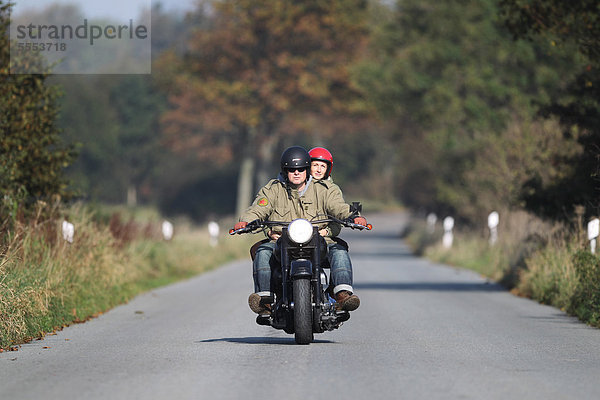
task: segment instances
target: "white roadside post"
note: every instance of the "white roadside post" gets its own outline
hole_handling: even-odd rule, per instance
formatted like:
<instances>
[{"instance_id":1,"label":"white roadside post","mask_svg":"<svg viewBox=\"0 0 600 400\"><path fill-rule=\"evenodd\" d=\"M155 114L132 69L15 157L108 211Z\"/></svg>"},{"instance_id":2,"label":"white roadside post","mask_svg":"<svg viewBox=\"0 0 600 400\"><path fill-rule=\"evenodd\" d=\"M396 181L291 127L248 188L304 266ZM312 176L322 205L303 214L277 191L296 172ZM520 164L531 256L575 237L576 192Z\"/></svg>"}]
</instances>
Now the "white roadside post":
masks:
<instances>
[{"instance_id":1,"label":"white roadside post","mask_svg":"<svg viewBox=\"0 0 600 400\"><path fill-rule=\"evenodd\" d=\"M168 240L167 241L171 240L173 236L174 228L172 223L166 220L164 220L162 224L162 232L164 240Z\"/></svg>"},{"instance_id":2,"label":"white roadside post","mask_svg":"<svg viewBox=\"0 0 600 400\"><path fill-rule=\"evenodd\" d=\"M437 217L436 214L432 213L429 213L427 216L427 229L428 233L433 234L435 230L435 225L437 221Z\"/></svg>"},{"instance_id":3,"label":"white roadside post","mask_svg":"<svg viewBox=\"0 0 600 400\"><path fill-rule=\"evenodd\" d=\"M212 221L208 223L208 230L210 239L209 242L212 247L216 247L218 243L219 227L218 223L214 221Z\"/></svg>"},{"instance_id":4,"label":"white roadside post","mask_svg":"<svg viewBox=\"0 0 600 400\"><path fill-rule=\"evenodd\" d=\"M499 224L499 216L498 212L494 211L489 214L488 219L488 226L490 230L490 236L489 243L493 246L496 242L498 238L498 233L497 228Z\"/></svg>"},{"instance_id":5,"label":"white roadside post","mask_svg":"<svg viewBox=\"0 0 600 400\"><path fill-rule=\"evenodd\" d=\"M73 243L74 237L74 225L71 223L64 220L62 223L62 229L63 239L69 243Z\"/></svg>"},{"instance_id":6,"label":"white roadside post","mask_svg":"<svg viewBox=\"0 0 600 400\"><path fill-rule=\"evenodd\" d=\"M599 235L600 231L600 220L598 218L591 220L588 224L587 228L588 234L588 239L590 242L591 249L591 253L594 254L595 253L596 243L596 239Z\"/></svg>"},{"instance_id":7,"label":"white roadside post","mask_svg":"<svg viewBox=\"0 0 600 400\"><path fill-rule=\"evenodd\" d=\"M452 230L454 226L454 218L453 218L449 216L444 219L443 224L444 229L443 242L442 240L444 248L449 248L452 246L453 240L453 235Z\"/></svg>"}]
</instances>

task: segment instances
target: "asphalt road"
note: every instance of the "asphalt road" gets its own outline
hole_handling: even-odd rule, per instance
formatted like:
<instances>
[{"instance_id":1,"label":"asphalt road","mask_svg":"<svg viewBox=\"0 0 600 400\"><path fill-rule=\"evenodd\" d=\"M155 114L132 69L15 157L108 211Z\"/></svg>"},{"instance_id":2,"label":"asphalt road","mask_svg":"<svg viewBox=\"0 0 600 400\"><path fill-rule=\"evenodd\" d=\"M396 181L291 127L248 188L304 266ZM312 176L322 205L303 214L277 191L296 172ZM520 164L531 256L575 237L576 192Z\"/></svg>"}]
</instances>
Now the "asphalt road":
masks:
<instances>
[{"instance_id":1,"label":"asphalt road","mask_svg":"<svg viewBox=\"0 0 600 400\"><path fill-rule=\"evenodd\" d=\"M351 232L343 235L350 243L355 273L355 289L363 304L339 330L316 335L316 342L306 346L295 345L293 336L256 324L246 302L252 287L249 261L233 263L188 281L152 291L89 322L64 329L56 335L22 346L18 352L0 353L0 399L340 399L600 399L600 330L590 328L556 309L514 296L471 272L436 264L412 256L397 235L403 222L402 215L387 215L370 218L375 227L372 232Z\"/></svg>"}]
</instances>

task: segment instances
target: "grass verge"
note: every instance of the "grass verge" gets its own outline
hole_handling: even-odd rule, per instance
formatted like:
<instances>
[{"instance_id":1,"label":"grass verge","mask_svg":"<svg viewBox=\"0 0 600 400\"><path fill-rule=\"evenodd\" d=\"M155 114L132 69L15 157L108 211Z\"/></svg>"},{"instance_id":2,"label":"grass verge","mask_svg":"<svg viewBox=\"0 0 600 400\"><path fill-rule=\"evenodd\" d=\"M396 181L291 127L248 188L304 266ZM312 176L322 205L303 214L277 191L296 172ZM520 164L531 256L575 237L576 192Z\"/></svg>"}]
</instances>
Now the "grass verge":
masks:
<instances>
[{"instance_id":1,"label":"grass verge","mask_svg":"<svg viewBox=\"0 0 600 400\"><path fill-rule=\"evenodd\" d=\"M470 269L502 284L515 294L531 298L545 304L557 307L593 326L600 327L600 257L590 253L580 222L571 227L559 224L549 224L523 212L505 213L499 231L499 239L494 245L490 245L487 235L476 231L459 231L455 233L452 247L448 249L442 246L441 232L427 232L425 221L413 220L405 238L416 253L438 262Z\"/></svg>"},{"instance_id":2,"label":"grass verge","mask_svg":"<svg viewBox=\"0 0 600 400\"><path fill-rule=\"evenodd\" d=\"M75 238L72 244L62 238L60 222L54 219L24 223L13 222L10 230L4 231L0 251L0 348L8 349L73 323L84 321L132 298L143 291L195 275L231 260L247 256L249 246L255 238L250 235L234 238L222 237L217 247L210 246L208 233L203 229L188 226L177 230L171 242L160 239L155 223L141 224L133 219L123 223L119 217L103 218L80 207L68 211L69 219L75 226Z\"/></svg>"}]
</instances>

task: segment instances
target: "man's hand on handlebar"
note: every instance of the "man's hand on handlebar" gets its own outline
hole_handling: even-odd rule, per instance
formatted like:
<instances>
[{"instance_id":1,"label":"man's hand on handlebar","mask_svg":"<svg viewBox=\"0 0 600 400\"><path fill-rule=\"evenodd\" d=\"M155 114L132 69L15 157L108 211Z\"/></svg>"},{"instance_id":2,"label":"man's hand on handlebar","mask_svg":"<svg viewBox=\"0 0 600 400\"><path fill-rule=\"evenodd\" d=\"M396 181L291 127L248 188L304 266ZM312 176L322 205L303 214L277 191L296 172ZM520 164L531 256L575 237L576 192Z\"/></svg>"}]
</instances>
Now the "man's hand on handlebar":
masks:
<instances>
[{"instance_id":1,"label":"man's hand on handlebar","mask_svg":"<svg viewBox=\"0 0 600 400\"><path fill-rule=\"evenodd\" d=\"M241 222L236 223L234 227L234 230L238 230L244 228L248 225L248 222L243 221L239 221Z\"/></svg>"},{"instance_id":2,"label":"man's hand on handlebar","mask_svg":"<svg viewBox=\"0 0 600 400\"><path fill-rule=\"evenodd\" d=\"M357 217L355 218L354 219L354 223L362 226L367 227L367 220L363 217Z\"/></svg>"}]
</instances>

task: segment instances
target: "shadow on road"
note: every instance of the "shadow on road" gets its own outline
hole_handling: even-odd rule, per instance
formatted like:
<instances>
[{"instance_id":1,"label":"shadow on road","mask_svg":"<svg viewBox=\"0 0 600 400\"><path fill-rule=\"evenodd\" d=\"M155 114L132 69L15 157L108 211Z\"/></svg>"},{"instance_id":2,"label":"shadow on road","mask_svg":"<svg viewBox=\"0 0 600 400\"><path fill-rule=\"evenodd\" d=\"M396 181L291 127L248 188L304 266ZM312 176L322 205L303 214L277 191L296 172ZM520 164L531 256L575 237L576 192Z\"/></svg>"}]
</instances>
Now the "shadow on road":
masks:
<instances>
[{"instance_id":1,"label":"shadow on road","mask_svg":"<svg viewBox=\"0 0 600 400\"><path fill-rule=\"evenodd\" d=\"M416 258L415 255L407 251L403 251L401 248L396 251L382 251L378 252L364 251L353 251L351 247L349 253L351 258Z\"/></svg>"},{"instance_id":2,"label":"shadow on road","mask_svg":"<svg viewBox=\"0 0 600 400\"><path fill-rule=\"evenodd\" d=\"M529 319L545 323L558 324L564 325L565 328L572 329L596 329L580 321L577 317L570 315L560 312L562 313L554 313L549 316L533 316L529 315L520 317L522 318Z\"/></svg>"},{"instance_id":3,"label":"shadow on road","mask_svg":"<svg viewBox=\"0 0 600 400\"><path fill-rule=\"evenodd\" d=\"M401 232L376 232L362 231L360 232L343 232L340 236L341 238L351 240L355 239L359 240L372 241L382 241L399 242L402 236Z\"/></svg>"},{"instance_id":4,"label":"shadow on road","mask_svg":"<svg viewBox=\"0 0 600 400\"><path fill-rule=\"evenodd\" d=\"M203 343L224 342L244 344L268 344L291 345L296 345L295 341L293 337L286 338L276 337L241 337L239 338L229 338L207 339L194 342L197 343ZM311 343L334 343L334 342L327 340L315 340Z\"/></svg>"},{"instance_id":5,"label":"shadow on road","mask_svg":"<svg viewBox=\"0 0 600 400\"><path fill-rule=\"evenodd\" d=\"M391 290L414 291L456 291L460 292L465 291L485 291L489 292L498 291L507 291L502 286L494 283L482 282L384 282L386 283L374 282L371 283L367 282L365 283L356 283L352 286L356 289L365 290Z\"/></svg>"}]
</instances>

